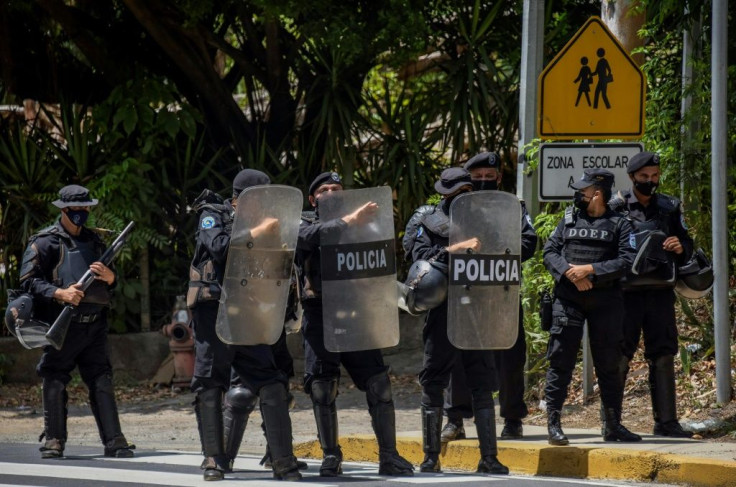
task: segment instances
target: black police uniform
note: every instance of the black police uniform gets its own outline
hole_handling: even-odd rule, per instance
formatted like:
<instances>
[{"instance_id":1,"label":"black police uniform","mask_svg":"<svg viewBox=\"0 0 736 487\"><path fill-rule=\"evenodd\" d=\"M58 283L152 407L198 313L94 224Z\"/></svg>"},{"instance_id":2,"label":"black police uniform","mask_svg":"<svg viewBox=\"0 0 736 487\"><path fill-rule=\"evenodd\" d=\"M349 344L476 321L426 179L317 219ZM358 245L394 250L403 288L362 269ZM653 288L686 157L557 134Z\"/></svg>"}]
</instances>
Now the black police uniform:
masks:
<instances>
[{"instance_id":1,"label":"black police uniform","mask_svg":"<svg viewBox=\"0 0 736 487\"><path fill-rule=\"evenodd\" d=\"M131 457L133 445L129 445L121 430L112 381L112 370L108 350L108 332L107 311L112 295L112 288L102 281L95 281L85 292L85 296L73 312L71 323L62 348L58 350L51 346L46 346L36 371L43 380L44 428L45 444L41 450L45 458L62 456L67 436L67 397L66 386L71 379L71 372L77 365L81 377L88 388L90 405L97 423L106 456ZM104 242L93 232L83 226L78 236L71 236L58 220L54 225L42 230L31 238L24 255L21 270L21 288L33 296L36 319L52 324L64 307L52 298L57 288L66 288L78 281L95 261L99 261L105 249ZM64 188L60 194L64 197Z\"/></svg>"},{"instance_id":2,"label":"black police uniform","mask_svg":"<svg viewBox=\"0 0 736 487\"><path fill-rule=\"evenodd\" d=\"M395 414L388 368L384 363L381 351L377 349L371 350L338 353L328 351L324 344L321 267L320 232L344 229L347 224L341 219L322 222L317 212L304 212L299 232L295 262L299 270L303 313L302 322L305 356L304 389L312 400L319 438L324 457L320 472L321 476L335 476L341 473L342 454L338 441L338 430L336 400L340 375L340 365L342 364L358 389L365 392L374 429L379 447L379 474L396 475L411 475L413 467L396 451ZM340 180L336 173L326 173L317 177L310 187L310 195L322 184L339 184Z\"/></svg>"},{"instance_id":3,"label":"black police uniform","mask_svg":"<svg viewBox=\"0 0 736 487\"><path fill-rule=\"evenodd\" d=\"M229 389L232 368L239 376L243 386L229 391L226 403L238 402L237 414L246 419L259 396L269 446L274 459L272 463L275 477L281 479L300 478L292 448L291 423L288 413L288 377L277 367L271 345L233 346L223 343L217 335L215 328L218 310L218 301L227 260L234 210L229 201L219 203L213 193L205 191L194 206L199 213L195 252L190 271L190 283L188 303L192 309L195 346L195 366L191 389L197 394L195 405L204 455L205 480L219 480L230 467L230 455L235 456L238 450L226 452L225 446L240 445L237 437L224 438L225 426L223 422L223 393ZM228 434L235 436L245 425L231 424L227 428Z\"/></svg>"},{"instance_id":4,"label":"black police uniform","mask_svg":"<svg viewBox=\"0 0 736 487\"><path fill-rule=\"evenodd\" d=\"M667 355L674 356L678 351L678 336L674 308L675 301L674 282L655 275L636 276L630 273L622 283L626 303L626 318L624 322L624 353L630 360L636 351L643 331L645 349L644 356L649 361ZM630 220L639 241L640 237L654 230L660 230L668 236L677 236L683 248L682 255L671 254L676 267L685 264L693 254L694 243L683 223L679 199L670 196L657 193L653 195L649 205L645 207L639 202L631 190L621 191L622 205L615 208Z\"/></svg>"},{"instance_id":5,"label":"black police uniform","mask_svg":"<svg viewBox=\"0 0 736 487\"><path fill-rule=\"evenodd\" d=\"M501 434L501 438L512 438L521 436L521 420L529 414L524 398L524 369L526 361L526 343L523 325L523 312L520 305L518 332L518 339L510 349L493 351L499 394L500 415L505 419L506 426ZM453 423L456 428L462 428L462 418L472 418L472 397L466 383L466 379L462 364L458 362L453 368L449 385L446 391L444 407L449 423ZM521 236L522 248L521 260L523 262L531 258L536 250L537 236L526 208L522 202ZM454 429L453 439L464 438L464 429Z\"/></svg>"},{"instance_id":6,"label":"black police uniform","mask_svg":"<svg viewBox=\"0 0 736 487\"><path fill-rule=\"evenodd\" d=\"M467 387L470 391L472 409L478 435L481 458L477 472L508 473L508 469L498 462L495 432L495 414L492 393L495 387L495 373L493 352L489 350L461 350L452 345L447 335L448 305L446 298L441 304L428 312L423 330L424 356L423 367L419 375L419 380L422 387L422 399L421 403L424 459L420 469L425 472L440 471L439 454L441 450L440 432L444 399L443 394L449 383L452 371L456 364L461 364L465 374ZM449 210L451 201L448 197L439 203L435 212L424 214L412 251L412 259L433 261L435 266L446 271L449 264L449 255L446 248L449 244ZM438 184L446 183L447 188L460 188L464 182L470 183L470 174L462 168L451 168L444 171Z\"/></svg>"},{"instance_id":7,"label":"black police uniform","mask_svg":"<svg viewBox=\"0 0 736 487\"><path fill-rule=\"evenodd\" d=\"M674 287L676 279L673 270L687 262L693 254L694 243L689 235L682 216L680 201L674 197L659 193L652 194L647 206L641 205L632 189L618 193L611 200L608 205L624 214L632 224L638 241L643 241L652 231L662 231L665 236L677 236L684 251L678 255L672 252L666 252L670 260L665 269L653 269L650 273L642 275L628 274L622 284L625 299L624 344L623 352L625 357L621 372L624 380L628 372L628 362L636 352L642 333L644 338L644 356L648 363L650 388L655 425L654 430L655 434L667 436L691 437L692 433L683 430L677 421L674 369L674 357L678 352L678 333L676 324ZM633 173L647 165L659 165L658 155L644 152L629 161L628 173Z\"/></svg>"},{"instance_id":8,"label":"black police uniform","mask_svg":"<svg viewBox=\"0 0 736 487\"><path fill-rule=\"evenodd\" d=\"M568 444L560 428L560 417L582 339L584 323L587 319L592 354L606 416L607 429L605 439L628 441L637 441L627 430L620 431L620 418L623 396L623 386L618 369L621 358L621 343L623 339L623 296L619 282L631 265L635 256L631 224L619 214L608 209L601 217L591 217L585 211L568 211L544 246L544 263L555 280L555 298L553 304L553 321L550 331L547 355L549 362L545 390L551 444ZM595 270L592 289L581 292L564 275L570 265L592 264Z\"/></svg>"}]
</instances>

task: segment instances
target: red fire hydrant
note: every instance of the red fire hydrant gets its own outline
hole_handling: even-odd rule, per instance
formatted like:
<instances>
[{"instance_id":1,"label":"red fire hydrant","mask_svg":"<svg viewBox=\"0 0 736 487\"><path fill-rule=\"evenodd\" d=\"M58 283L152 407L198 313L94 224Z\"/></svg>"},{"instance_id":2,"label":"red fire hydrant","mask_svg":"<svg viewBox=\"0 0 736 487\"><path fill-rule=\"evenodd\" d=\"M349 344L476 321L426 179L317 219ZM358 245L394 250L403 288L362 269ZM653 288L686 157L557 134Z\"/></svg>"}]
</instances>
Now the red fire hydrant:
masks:
<instances>
[{"instance_id":1,"label":"red fire hydrant","mask_svg":"<svg viewBox=\"0 0 736 487\"><path fill-rule=\"evenodd\" d=\"M178 296L172 314L172 322L162 327L162 334L170 339L168 344L173 355L174 369L174 376L172 382L172 388L179 388L188 387L192 380L194 368L194 341L191 327L189 325L191 318L190 310L187 308L184 296Z\"/></svg>"}]
</instances>

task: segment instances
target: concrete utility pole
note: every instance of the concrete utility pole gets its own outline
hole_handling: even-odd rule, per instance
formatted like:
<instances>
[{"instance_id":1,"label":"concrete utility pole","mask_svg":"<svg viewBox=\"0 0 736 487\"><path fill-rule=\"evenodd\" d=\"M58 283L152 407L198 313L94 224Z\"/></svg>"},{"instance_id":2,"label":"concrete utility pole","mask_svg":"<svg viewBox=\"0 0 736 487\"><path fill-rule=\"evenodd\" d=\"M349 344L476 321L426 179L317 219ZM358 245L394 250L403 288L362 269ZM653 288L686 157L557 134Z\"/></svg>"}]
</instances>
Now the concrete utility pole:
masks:
<instances>
[{"instance_id":1,"label":"concrete utility pole","mask_svg":"<svg viewBox=\"0 0 736 487\"><path fill-rule=\"evenodd\" d=\"M537 79L542 70L543 52L543 42L544 0L524 0L522 22L522 48L520 82L520 107L519 138L518 142L519 156L517 167L517 196L525 200L528 212L533 219L538 214L537 175L525 176L524 172L528 166L525 160L523 147L535 138L537 93Z\"/></svg>"},{"instance_id":2,"label":"concrete utility pole","mask_svg":"<svg viewBox=\"0 0 736 487\"><path fill-rule=\"evenodd\" d=\"M685 176L687 170L686 159L692 155L693 147L693 134L697 133L700 128L700 123L696 120L685 121L692 104L692 96L687 92L693 80L693 73L692 60L697 58L701 54L699 49L693 44L693 39L700 38L701 20L697 20L689 29L683 29L682 74L682 90L681 113L682 120L681 131L681 153L680 176L680 198L688 211L696 209L696 202L692 200L694 195L686 193ZM686 6L685 15L689 13Z\"/></svg>"},{"instance_id":3,"label":"concrete utility pole","mask_svg":"<svg viewBox=\"0 0 736 487\"><path fill-rule=\"evenodd\" d=\"M729 280L727 218L727 193L726 189L727 175L727 120L726 116L727 96L727 17L728 13L727 0L714 0L712 8L712 59L711 100L712 122L711 136L712 158L712 226L714 281L713 293L714 301L714 328L716 367L716 399L719 404L725 404L731 401L730 332L728 288Z\"/></svg>"}]
</instances>

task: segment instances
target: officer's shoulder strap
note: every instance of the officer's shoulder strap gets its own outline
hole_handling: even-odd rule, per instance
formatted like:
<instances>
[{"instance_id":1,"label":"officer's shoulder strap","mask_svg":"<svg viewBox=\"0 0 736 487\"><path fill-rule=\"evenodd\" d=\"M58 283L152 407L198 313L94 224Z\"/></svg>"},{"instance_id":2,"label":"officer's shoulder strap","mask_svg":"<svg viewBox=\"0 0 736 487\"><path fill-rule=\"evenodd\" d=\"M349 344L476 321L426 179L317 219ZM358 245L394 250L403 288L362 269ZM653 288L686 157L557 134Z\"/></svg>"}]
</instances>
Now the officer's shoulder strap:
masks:
<instances>
[{"instance_id":1,"label":"officer's shoulder strap","mask_svg":"<svg viewBox=\"0 0 736 487\"><path fill-rule=\"evenodd\" d=\"M611 197L608 203L608 207L612 210L621 213L628 213L626 206L627 195L625 195L619 190Z\"/></svg>"},{"instance_id":2,"label":"officer's shoulder strap","mask_svg":"<svg viewBox=\"0 0 736 487\"><path fill-rule=\"evenodd\" d=\"M610 221L615 224L614 231L617 235L618 234L624 221L629 219L628 218L627 216L620 213L614 211L612 216L610 217Z\"/></svg>"},{"instance_id":3,"label":"officer's shoulder strap","mask_svg":"<svg viewBox=\"0 0 736 487\"><path fill-rule=\"evenodd\" d=\"M225 200L218 194L208 189L204 189L195 199L192 206L197 214L206 209L219 213L226 211Z\"/></svg>"},{"instance_id":4,"label":"officer's shoulder strap","mask_svg":"<svg viewBox=\"0 0 736 487\"><path fill-rule=\"evenodd\" d=\"M409 222L413 221L419 224L424 216L428 214L434 213L436 210L436 205L427 204L419 207L415 209Z\"/></svg>"},{"instance_id":5,"label":"officer's shoulder strap","mask_svg":"<svg viewBox=\"0 0 736 487\"><path fill-rule=\"evenodd\" d=\"M676 197L658 193L655 200L658 208L662 213L669 214L677 210L680 206L680 200Z\"/></svg>"},{"instance_id":6,"label":"officer's shoulder strap","mask_svg":"<svg viewBox=\"0 0 736 487\"><path fill-rule=\"evenodd\" d=\"M575 226L577 218L577 214L573 206L568 206L565 210L564 214L564 218L565 226Z\"/></svg>"},{"instance_id":7,"label":"officer's shoulder strap","mask_svg":"<svg viewBox=\"0 0 736 487\"><path fill-rule=\"evenodd\" d=\"M69 235L64 229L59 222L53 224L40 230L34 234L29 238L29 244L37 240L37 239L49 236L57 236L61 240L62 240L68 245L73 245L73 241Z\"/></svg>"}]
</instances>

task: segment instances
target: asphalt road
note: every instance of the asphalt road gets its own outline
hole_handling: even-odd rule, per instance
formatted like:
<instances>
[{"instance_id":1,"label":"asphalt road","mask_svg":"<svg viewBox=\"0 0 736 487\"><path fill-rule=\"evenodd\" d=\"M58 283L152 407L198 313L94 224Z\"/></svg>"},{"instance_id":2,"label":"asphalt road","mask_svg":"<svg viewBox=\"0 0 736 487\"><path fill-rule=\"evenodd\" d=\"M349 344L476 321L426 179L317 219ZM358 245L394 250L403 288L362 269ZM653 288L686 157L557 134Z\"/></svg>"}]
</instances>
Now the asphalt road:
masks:
<instances>
[{"instance_id":1,"label":"asphalt road","mask_svg":"<svg viewBox=\"0 0 736 487\"><path fill-rule=\"evenodd\" d=\"M41 460L37 444L2 443L0 449L0 487L9 486L99 487L104 486L168 486L177 487L212 486L213 482L204 482L199 465L203 458L198 454L178 451L138 450L134 459L110 459L102 456L100 447L73 446L68 449L65 459ZM460 484L464 487L487 486L490 481L496 486L525 487L539 486L550 487L607 486L652 486L647 484L577 480L546 479L538 477L510 476L481 476L464 473L425 474L417 473L414 477L404 478L381 477L377 475L377 465L364 463L344 463L344 476L332 479L318 477L319 462L310 460L303 482L313 487L330 486L371 487L385 487L387 481L398 487L409 484L431 484L438 487ZM233 474L226 475L226 480L221 485L244 485L248 486L277 485L270 472L259 465L259 456L238 456Z\"/></svg>"}]
</instances>

